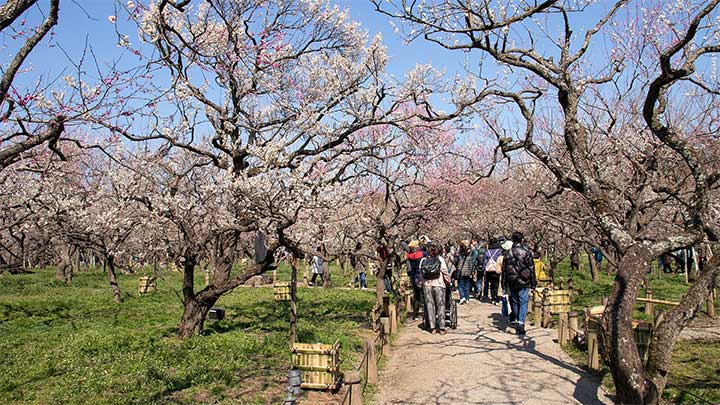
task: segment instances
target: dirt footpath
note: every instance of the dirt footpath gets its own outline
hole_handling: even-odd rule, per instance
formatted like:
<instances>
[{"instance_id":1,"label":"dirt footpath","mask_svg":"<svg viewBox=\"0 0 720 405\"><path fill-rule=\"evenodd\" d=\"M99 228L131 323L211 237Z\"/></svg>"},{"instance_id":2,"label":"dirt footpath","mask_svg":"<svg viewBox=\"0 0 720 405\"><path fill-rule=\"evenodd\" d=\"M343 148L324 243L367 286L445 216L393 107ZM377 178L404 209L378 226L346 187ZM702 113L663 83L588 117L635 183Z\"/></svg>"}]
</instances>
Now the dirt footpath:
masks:
<instances>
[{"instance_id":1,"label":"dirt footpath","mask_svg":"<svg viewBox=\"0 0 720 405\"><path fill-rule=\"evenodd\" d=\"M446 336L432 335L419 329L417 323L406 325L394 345L392 353L380 381L380 388L375 397L375 404L613 404L599 385L599 381L574 365L572 361L553 340L557 333L554 329L540 329L529 327L526 335L522 338L514 334L514 329L508 328L499 315L500 307L474 301L459 307L459 324L457 330L450 330Z\"/></svg>"}]
</instances>

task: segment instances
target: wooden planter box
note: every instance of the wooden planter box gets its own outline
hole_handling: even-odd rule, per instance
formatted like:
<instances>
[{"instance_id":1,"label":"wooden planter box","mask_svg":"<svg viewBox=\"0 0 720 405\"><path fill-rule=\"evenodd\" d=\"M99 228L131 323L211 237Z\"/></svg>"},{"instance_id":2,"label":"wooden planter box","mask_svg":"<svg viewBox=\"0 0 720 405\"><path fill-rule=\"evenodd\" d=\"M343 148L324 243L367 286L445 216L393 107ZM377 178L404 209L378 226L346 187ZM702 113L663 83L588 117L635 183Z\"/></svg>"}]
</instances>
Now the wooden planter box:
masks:
<instances>
[{"instance_id":1,"label":"wooden planter box","mask_svg":"<svg viewBox=\"0 0 720 405\"><path fill-rule=\"evenodd\" d=\"M544 294L545 294L545 301L544 305L548 307L547 310L552 314L566 313L570 311L570 306L571 290L546 290Z\"/></svg>"},{"instance_id":2,"label":"wooden planter box","mask_svg":"<svg viewBox=\"0 0 720 405\"><path fill-rule=\"evenodd\" d=\"M301 388L308 389L333 390L339 387L340 381L340 366L341 358L340 354L341 348L340 342L336 340L335 345L295 343L292 347L292 367L301 370L302 378Z\"/></svg>"},{"instance_id":3,"label":"wooden planter box","mask_svg":"<svg viewBox=\"0 0 720 405\"><path fill-rule=\"evenodd\" d=\"M286 282L282 282L274 284L274 300L277 302L286 301L290 301L291 299L290 287L290 283Z\"/></svg>"},{"instance_id":4,"label":"wooden planter box","mask_svg":"<svg viewBox=\"0 0 720 405\"><path fill-rule=\"evenodd\" d=\"M157 290L156 284L156 280L151 277L145 276L138 279L138 293L142 295L151 292L156 292Z\"/></svg>"}]
</instances>

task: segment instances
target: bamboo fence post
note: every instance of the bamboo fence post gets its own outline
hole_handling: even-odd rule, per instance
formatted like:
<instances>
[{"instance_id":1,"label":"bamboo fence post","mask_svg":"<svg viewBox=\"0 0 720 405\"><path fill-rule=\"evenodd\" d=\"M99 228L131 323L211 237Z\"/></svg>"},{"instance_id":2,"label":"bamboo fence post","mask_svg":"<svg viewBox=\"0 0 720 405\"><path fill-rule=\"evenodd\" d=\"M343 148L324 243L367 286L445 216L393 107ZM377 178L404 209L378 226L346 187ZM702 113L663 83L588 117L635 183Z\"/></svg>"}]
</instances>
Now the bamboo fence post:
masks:
<instances>
[{"instance_id":1,"label":"bamboo fence post","mask_svg":"<svg viewBox=\"0 0 720 405\"><path fill-rule=\"evenodd\" d=\"M653 306L652 302L646 300L645 305L645 314L649 314L653 313ZM646 298L650 300L654 299L653 298L653 293L651 289L647 287L646 292Z\"/></svg>"},{"instance_id":2,"label":"bamboo fence post","mask_svg":"<svg viewBox=\"0 0 720 405\"><path fill-rule=\"evenodd\" d=\"M579 325L578 318L578 311L572 311L568 313L568 336L571 341L574 341L577 337Z\"/></svg>"},{"instance_id":3,"label":"bamboo fence post","mask_svg":"<svg viewBox=\"0 0 720 405\"><path fill-rule=\"evenodd\" d=\"M534 326L539 327L541 327L542 323L542 302L538 300L537 299L537 293L535 293L534 299L533 312L534 310L533 316Z\"/></svg>"},{"instance_id":4,"label":"bamboo fence post","mask_svg":"<svg viewBox=\"0 0 720 405\"><path fill-rule=\"evenodd\" d=\"M412 313L412 294L406 293L405 298L405 311L408 313Z\"/></svg>"},{"instance_id":5,"label":"bamboo fence post","mask_svg":"<svg viewBox=\"0 0 720 405\"><path fill-rule=\"evenodd\" d=\"M362 394L361 377L359 371L349 371L345 376L344 382L348 385L350 393L349 396L349 405L362 405Z\"/></svg>"},{"instance_id":6,"label":"bamboo fence post","mask_svg":"<svg viewBox=\"0 0 720 405\"><path fill-rule=\"evenodd\" d=\"M390 320L386 317L380 317L381 327L382 352L383 356L389 356L390 354L389 336L388 332L390 327Z\"/></svg>"},{"instance_id":7,"label":"bamboo fence post","mask_svg":"<svg viewBox=\"0 0 720 405\"><path fill-rule=\"evenodd\" d=\"M389 334L391 335L396 333L397 331L398 326L397 321L397 315L396 308L394 304L390 304L392 305L389 305L389 312L388 316L390 321L390 330Z\"/></svg>"},{"instance_id":8,"label":"bamboo fence post","mask_svg":"<svg viewBox=\"0 0 720 405\"><path fill-rule=\"evenodd\" d=\"M588 368L592 370L599 370L599 354L598 339L597 330L592 328L588 328L587 345L588 343Z\"/></svg>"},{"instance_id":9,"label":"bamboo fence post","mask_svg":"<svg viewBox=\"0 0 720 405\"><path fill-rule=\"evenodd\" d=\"M565 347L567 343L568 337L568 322L569 316L567 312L559 314L558 338L559 343L561 347Z\"/></svg>"},{"instance_id":10,"label":"bamboo fence post","mask_svg":"<svg viewBox=\"0 0 720 405\"><path fill-rule=\"evenodd\" d=\"M376 384L378 380L377 361L374 339L370 338L365 340L365 346L367 353L367 380L366 380L368 384Z\"/></svg>"}]
</instances>

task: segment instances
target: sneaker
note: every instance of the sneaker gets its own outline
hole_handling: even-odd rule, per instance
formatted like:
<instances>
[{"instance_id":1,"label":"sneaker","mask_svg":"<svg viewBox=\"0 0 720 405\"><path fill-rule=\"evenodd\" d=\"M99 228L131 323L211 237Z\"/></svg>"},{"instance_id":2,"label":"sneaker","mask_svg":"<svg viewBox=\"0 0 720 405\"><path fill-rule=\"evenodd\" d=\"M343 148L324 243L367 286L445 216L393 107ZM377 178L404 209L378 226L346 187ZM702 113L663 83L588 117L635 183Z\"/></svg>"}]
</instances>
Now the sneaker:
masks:
<instances>
[{"instance_id":1,"label":"sneaker","mask_svg":"<svg viewBox=\"0 0 720 405\"><path fill-rule=\"evenodd\" d=\"M430 333L434 335L435 334L437 334L437 330L433 329Z\"/></svg>"},{"instance_id":2,"label":"sneaker","mask_svg":"<svg viewBox=\"0 0 720 405\"><path fill-rule=\"evenodd\" d=\"M524 325L521 325L519 323L516 329L518 335L525 335L526 333Z\"/></svg>"},{"instance_id":3,"label":"sneaker","mask_svg":"<svg viewBox=\"0 0 720 405\"><path fill-rule=\"evenodd\" d=\"M466 301L466 299L465 298L461 298L459 302L460 305L463 305Z\"/></svg>"},{"instance_id":4,"label":"sneaker","mask_svg":"<svg viewBox=\"0 0 720 405\"><path fill-rule=\"evenodd\" d=\"M437 332L441 335L446 335L447 333L448 332L444 329L442 329Z\"/></svg>"}]
</instances>

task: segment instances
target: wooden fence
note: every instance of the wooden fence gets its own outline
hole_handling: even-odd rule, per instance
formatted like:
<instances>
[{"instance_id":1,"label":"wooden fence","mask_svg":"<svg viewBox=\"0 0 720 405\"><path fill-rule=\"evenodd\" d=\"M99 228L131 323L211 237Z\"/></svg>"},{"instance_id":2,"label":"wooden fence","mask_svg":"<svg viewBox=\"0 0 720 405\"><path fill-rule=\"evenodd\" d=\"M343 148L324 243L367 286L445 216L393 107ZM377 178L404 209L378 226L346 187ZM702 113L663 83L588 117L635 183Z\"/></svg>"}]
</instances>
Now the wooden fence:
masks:
<instances>
[{"instance_id":1,"label":"wooden fence","mask_svg":"<svg viewBox=\"0 0 720 405\"><path fill-rule=\"evenodd\" d=\"M390 337L397 333L401 324L404 312L412 309L411 302L408 306L408 293L404 293L403 299L392 303L385 297L382 308L377 307L369 314L371 325L376 334L374 338L369 338L365 340L363 355L359 365L352 371L345 374L345 383L348 388L342 401L342 405L363 405L363 394L368 385L378 384L378 365L382 358L391 354ZM377 317L380 308L383 312Z\"/></svg>"},{"instance_id":2,"label":"wooden fence","mask_svg":"<svg viewBox=\"0 0 720 405\"><path fill-rule=\"evenodd\" d=\"M580 329L579 313L575 311L569 311L556 312L552 309L559 308L555 302L548 302L553 295L547 291L536 292L532 307L534 326L549 327L552 322L552 314L558 314L558 343L563 347L569 342L576 340L579 335L584 334L588 352L587 367L592 370L600 370L600 349L599 345L600 319L604 311L607 299L603 299L603 305L585 308L584 317L585 325ZM641 358L645 361L647 357L647 351L654 328L662 318L662 311L654 305L671 306L677 306L678 302L654 298L652 289L646 289L646 296L637 298L636 305L644 305L644 313L653 315L653 322L637 320L633 321L634 336ZM707 314L712 318L716 317L715 308L715 291L713 291L707 301Z\"/></svg>"}]
</instances>

